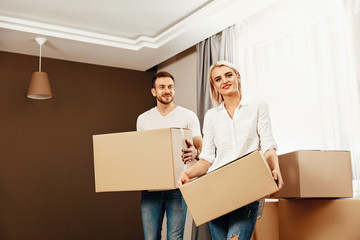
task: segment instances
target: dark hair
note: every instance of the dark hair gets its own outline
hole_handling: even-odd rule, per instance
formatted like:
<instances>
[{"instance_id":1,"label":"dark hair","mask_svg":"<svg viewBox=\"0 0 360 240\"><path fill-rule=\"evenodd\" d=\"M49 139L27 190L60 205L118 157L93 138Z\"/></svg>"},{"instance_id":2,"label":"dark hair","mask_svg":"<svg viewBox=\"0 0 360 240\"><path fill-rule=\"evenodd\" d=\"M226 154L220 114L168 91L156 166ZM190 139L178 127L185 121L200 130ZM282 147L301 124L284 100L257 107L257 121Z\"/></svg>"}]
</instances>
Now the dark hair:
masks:
<instances>
[{"instance_id":1,"label":"dark hair","mask_svg":"<svg viewBox=\"0 0 360 240\"><path fill-rule=\"evenodd\" d=\"M166 77L170 77L174 82L175 83L174 77L168 72L164 71L160 71L159 73L158 71L152 79L152 87L155 88L155 83L158 78Z\"/></svg>"}]
</instances>

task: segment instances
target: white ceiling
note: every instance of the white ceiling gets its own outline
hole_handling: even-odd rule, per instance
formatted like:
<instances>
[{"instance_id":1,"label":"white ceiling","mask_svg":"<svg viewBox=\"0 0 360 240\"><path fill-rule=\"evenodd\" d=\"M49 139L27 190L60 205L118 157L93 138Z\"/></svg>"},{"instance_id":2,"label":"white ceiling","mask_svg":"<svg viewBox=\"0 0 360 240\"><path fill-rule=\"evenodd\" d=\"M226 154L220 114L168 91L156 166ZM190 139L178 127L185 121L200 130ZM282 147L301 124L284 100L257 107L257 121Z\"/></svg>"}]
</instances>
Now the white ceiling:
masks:
<instances>
[{"instance_id":1,"label":"white ceiling","mask_svg":"<svg viewBox=\"0 0 360 240\"><path fill-rule=\"evenodd\" d=\"M41 36L48 39L42 49L42 56L52 58L144 71L166 60L203 40L208 37L245 18L274 2L274 0L119 0L0 0L0 51L11 52L39 56L39 47L34 39Z\"/></svg>"}]
</instances>

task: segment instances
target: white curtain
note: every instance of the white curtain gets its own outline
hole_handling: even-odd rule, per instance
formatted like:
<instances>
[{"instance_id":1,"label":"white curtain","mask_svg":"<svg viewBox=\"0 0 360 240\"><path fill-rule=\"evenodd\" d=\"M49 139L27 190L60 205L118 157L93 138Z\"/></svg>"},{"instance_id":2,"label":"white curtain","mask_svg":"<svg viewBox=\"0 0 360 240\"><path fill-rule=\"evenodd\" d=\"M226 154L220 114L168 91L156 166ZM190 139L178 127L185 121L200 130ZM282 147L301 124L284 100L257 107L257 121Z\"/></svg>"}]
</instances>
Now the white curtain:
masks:
<instances>
[{"instance_id":1,"label":"white curtain","mask_svg":"<svg viewBox=\"0 0 360 240\"><path fill-rule=\"evenodd\" d=\"M360 167L360 70L360 0L293 0L278 2L236 25L239 33L238 40L240 73L242 74L242 84L244 93L253 96L258 96L264 99L268 103L271 113L274 135L279 146L278 153L282 153L302 149L351 150L355 196L359 197Z\"/></svg>"}]
</instances>

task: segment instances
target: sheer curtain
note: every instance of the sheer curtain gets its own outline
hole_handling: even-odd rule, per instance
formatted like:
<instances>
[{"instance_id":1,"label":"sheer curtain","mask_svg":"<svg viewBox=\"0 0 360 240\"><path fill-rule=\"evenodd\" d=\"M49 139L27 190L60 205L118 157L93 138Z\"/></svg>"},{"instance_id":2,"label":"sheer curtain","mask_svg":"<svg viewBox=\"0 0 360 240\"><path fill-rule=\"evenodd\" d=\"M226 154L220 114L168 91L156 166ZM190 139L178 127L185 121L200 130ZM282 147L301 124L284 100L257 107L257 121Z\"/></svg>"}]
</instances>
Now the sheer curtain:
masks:
<instances>
[{"instance_id":1,"label":"sheer curtain","mask_svg":"<svg viewBox=\"0 0 360 240\"><path fill-rule=\"evenodd\" d=\"M352 170L354 185L354 195L359 198L360 166L360 76L359 72L360 66L360 0L293 0L291 1L280 1L245 20L237 24L240 61L240 72L242 76L242 84L244 93L253 96L260 96L268 103L271 113L274 134L278 144L280 153L303 149L351 150Z\"/></svg>"}]
</instances>

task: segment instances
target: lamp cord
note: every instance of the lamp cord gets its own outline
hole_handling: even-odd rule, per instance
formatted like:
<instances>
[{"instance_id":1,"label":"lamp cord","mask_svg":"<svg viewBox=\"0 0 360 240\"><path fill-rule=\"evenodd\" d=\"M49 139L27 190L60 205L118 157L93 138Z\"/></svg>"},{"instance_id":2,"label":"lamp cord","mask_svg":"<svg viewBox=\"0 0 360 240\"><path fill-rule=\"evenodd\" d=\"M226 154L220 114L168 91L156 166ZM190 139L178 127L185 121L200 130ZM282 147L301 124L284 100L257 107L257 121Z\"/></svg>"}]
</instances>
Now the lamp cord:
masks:
<instances>
[{"instance_id":1,"label":"lamp cord","mask_svg":"<svg viewBox=\"0 0 360 240\"><path fill-rule=\"evenodd\" d=\"M40 45L40 51L39 64L39 72L41 72L41 61L42 49L42 45Z\"/></svg>"}]
</instances>

